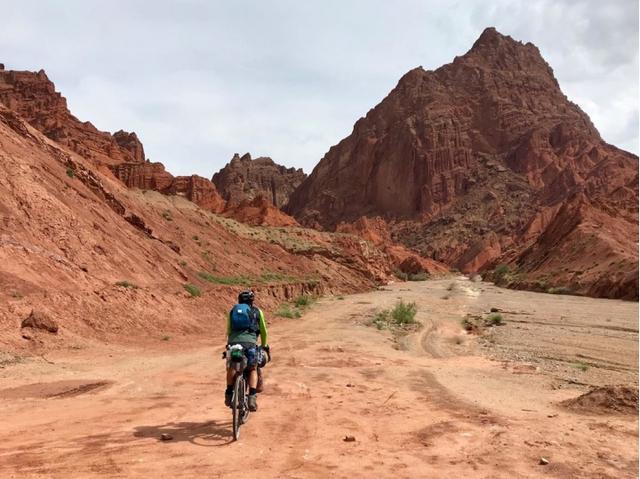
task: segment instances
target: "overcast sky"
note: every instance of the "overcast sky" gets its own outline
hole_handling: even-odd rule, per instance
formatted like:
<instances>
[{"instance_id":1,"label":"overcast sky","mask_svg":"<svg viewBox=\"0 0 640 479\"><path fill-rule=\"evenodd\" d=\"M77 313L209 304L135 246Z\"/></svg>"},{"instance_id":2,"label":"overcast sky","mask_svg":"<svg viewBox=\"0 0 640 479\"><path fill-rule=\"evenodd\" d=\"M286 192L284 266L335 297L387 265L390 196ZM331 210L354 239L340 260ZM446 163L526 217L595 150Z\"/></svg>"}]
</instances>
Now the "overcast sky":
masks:
<instances>
[{"instance_id":1,"label":"overcast sky","mask_svg":"<svg viewBox=\"0 0 640 479\"><path fill-rule=\"evenodd\" d=\"M72 113L106 131L122 129L138 132L150 160L162 162L174 174L196 173L209 177L226 163L235 152L272 157L276 162L310 171L331 146L350 133L354 122L382 99L406 71L419 65L432 70L466 52L485 27L492 26L516 39L535 43L552 67L564 92L588 113L606 141L638 153L638 0L479 0L475 1L281 0L188 0L178 1L0 0L3 21L0 30L0 60L9 69L44 70L67 99Z\"/></svg>"}]
</instances>

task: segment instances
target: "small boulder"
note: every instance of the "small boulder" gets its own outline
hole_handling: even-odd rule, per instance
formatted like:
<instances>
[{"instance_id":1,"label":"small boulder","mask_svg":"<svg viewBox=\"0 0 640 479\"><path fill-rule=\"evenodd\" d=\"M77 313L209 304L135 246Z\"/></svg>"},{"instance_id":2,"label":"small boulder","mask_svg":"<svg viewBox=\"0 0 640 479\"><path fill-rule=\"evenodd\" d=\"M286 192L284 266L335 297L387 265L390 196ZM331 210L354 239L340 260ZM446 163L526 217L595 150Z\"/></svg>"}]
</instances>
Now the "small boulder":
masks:
<instances>
[{"instance_id":1,"label":"small boulder","mask_svg":"<svg viewBox=\"0 0 640 479\"><path fill-rule=\"evenodd\" d=\"M173 438L174 437L170 434L166 433L162 433L160 437L161 440L164 441L171 441Z\"/></svg>"},{"instance_id":2,"label":"small boulder","mask_svg":"<svg viewBox=\"0 0 640 479\"><path fill-rule=\"evenodd\" d=\"M45 313L41 311L32 310L29 316L22 321L21 328L29 328L45 330L51 333L56 334L59 328L57 323Z\"/></svg>"},{"instance_id":3,"label":"small boulder","mask_svg":"<svg viewBox=\"0 0 640 479\"><path fill-rule=\"evenodd\" d=\"M539 464L542 465L547 465L549 464L549 460L543 457L541 457L539 461Z\"/></svg>"},{"instance_id":4,"label":"small boulder","mask_svg":"<svg viewBox=\"0 0 640 479\"><path fill-rule=\"evenodd\" d=\"M355 442L356 440L356 438L354 436L348 435L343 438L344 443L345 442Z\"/></svg>"}]
</instances>

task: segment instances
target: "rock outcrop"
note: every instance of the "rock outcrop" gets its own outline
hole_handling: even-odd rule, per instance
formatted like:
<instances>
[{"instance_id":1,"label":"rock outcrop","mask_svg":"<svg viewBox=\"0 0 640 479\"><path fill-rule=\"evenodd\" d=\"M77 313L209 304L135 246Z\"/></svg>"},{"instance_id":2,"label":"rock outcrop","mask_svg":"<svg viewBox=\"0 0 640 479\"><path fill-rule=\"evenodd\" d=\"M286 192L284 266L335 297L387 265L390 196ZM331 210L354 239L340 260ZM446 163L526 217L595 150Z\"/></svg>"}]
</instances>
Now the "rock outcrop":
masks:
<instances>
[{"instance_id":1,"label":"rock outcrop","mask_svg":"<svg viewBox=\"0 0 640 479\"><path fill-rule=\"evenodd\" d=\"M162 193L182 196L203 208L218 213L223 211L225 207L225 203L216 189L214 184L206 178L196 175L182 176L175 177L169 187L161 191Z\"/></svg>"},{"instance_id":2,"label":"rock outcrop","mask_svg":"<svg viewBox=\"0 0 640 479\"><path fill-rule=\"evenodd\" d=\"M637 223L638 157L604 142L586 114L563 94L553 72L534 45L521 43L487 28L466 54L432 72L419 67L406 73L385 99L354 124L353 132L330 150L292 196L285 210L304 225L330 230L364 216L380 216L388 223L392 238L429 257L470 272L493 267L502 258L517 258L545 228L544 212L556 211L572 196L581 192L591 201L583 208L599 210L593 215L619 217ZM628 256L629 266L637 271L637 231L619 246ZM527 228L538 217L537 231ZM592 261L598 264L606 259L594 256ZM561 261L551 266L561 270ZM608 209L601 209L606 197Z\"/></svg>"},{"instance_id":3,"label":"rock outcrop","mask_svg":"<svg viewBox=\"0 0 640 479\"><path fill-rule=\"evenodd\" d=\"M262 196L278 208L282 208L288 201L291 194L306 177L301 169L289 168L276 164L271 158L263 157L252 159L251 154L247 153L241 157L236 153L229 163L212 177L213 182L224 199L231 205L237 205L246 200L250 201L257 197Z\"/></svg>"},{"instance_id":4,"label":"rock outcrop","mask_svg":"<svg viewBox=\"0 0 640 479\"><path fill-rule=\"evenodd\" d=\"M232 203L228 204L223 215L232 218L242 223L257 226L267 226L280 227L299 226L295 219L275 207L272 203L262 196L258 196L251 200L245 199L241 203L237 204Z\"/></svg>"},{"instance_id":5,"label":"rock outcrop","mask_svg":"<svg viewBox=\"0 0 640 479\"><path fill-rule=\"evenodd\" d=\"M135 134L119 131L114 135L100 131L89 122L82 122L70 113L67 107L66 99L58 92L43 70L37 72L8 70L0 69L0 102L49 138L69 148L73 151L99 164L103 163L109 165L125 162L137 162L144 161L144 151Z\"/></svg>"},{"instance_id":6,"label":"rock outcrop","mask_svg":"<svg viewBox=\"0 0 640 479\"><path fill-rule=\"evenodd\" d=\"M128 187L146 190L150 190L163 191L171 187L173 180L173 175L167 172L163 164L158 162L150 162L130 162L113 165L110 168L114 175Z\"/></svg>"},{"instance_id":7,"label":"rock outcrop","mask_svg":"<svg viewBox=\"0 0 640 479\"><path fill-rule=\"evenodd\" d=\"M0 70L0 102L46 136L85 158L90 159L99 166L106 165L117 178L130 188L151 189L167 194L180 195L209 210L218 213L224 209L225 203L218 193L214 185L208 179L195 175L174 178L161 163L152 163L146 160L143 146L136 134L119 130L112 135L98 130L90 122L81 122L68 111L66 100L56 89L43 70L37 72Z\"/></svg>"}]
</instances>

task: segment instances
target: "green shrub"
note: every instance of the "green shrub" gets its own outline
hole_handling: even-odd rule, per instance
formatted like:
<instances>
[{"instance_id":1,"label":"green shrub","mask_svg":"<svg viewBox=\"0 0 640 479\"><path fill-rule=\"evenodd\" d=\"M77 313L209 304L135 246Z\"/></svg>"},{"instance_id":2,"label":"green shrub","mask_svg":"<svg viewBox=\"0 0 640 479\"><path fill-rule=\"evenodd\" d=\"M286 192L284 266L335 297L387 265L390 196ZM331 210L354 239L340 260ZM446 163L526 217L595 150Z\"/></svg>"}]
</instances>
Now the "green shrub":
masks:
<instances>
[{"instance_id":1,"label":"green shrub","mask_svg":"<svg viewBox=\"0 0 640 479\"><path fill-rule=\"evenodd\" d=\"M313 303L315 299L312 296L308 295L301 295L294 299L293 303L296 307L300 308L304 308L309 306Z\"/></svg>"},{"instance_id":2,"label":"green shrub","mask_svg":"<svg viewBox=\"0 0 640 479\"><path fill-rule=\"evenodd\" d=\"M170 221L172 221L172 216L170 211L169 210L165 210L164 212L163 210L162 216L165 220Z\"/></svg>"},{"instance_id":3,"label":"green shrub","mask_svg":"<svg viewBox=\"0 0 640 479\"><path fill-rule=\"evenodd\" d=\"M492 313L488 315L487 320L489 325L495 325L495 326L504 324L503 323L503 318L501 314L499 313Z\"/></svg>"},{"instance_id":4,"label":"green shrub","mask_svg":"<svg viewBox=\"0 0 640 479\"><path fill-rule=\"evenodd\" d=\"M389 310L381 310L375 314L374 319L373 317L372 323L378 330L382 330L387 328L389 321L389 317L390 313Z\"/></svg>"},{"instance_id":5,"label":"green shrub","mask_svg":"<svg viewBox=\"0 0 640 479\"><path fill-rule=\"evenodd\" d=\"M187 262L183 260L182 259L179 263L180 266L185 267L187 264Z\"/></svg>"},{"instance_id":6,"label":"green shrub","mask_svg":"<svg viewBox=\"0 0 640 479\"><path fill-rule=\"evenodd\" d=\"M504 264L501 264L495 267L495 273L501 276L506 274L509 272L509 268L508 265Z\"/></svg>"},{"instance_id":7,"label":"green shrub","mask_svg":"<svg viewBox=\"0 0 640 479\"><path fill-rule=\"evenodd\" d=\"M71 167L68 167L66 171L66 173L69 178L74 178L75 176L75 169Z\"/></svg>"},{"instance_id":8,"label":"green shrub","mask_svg":"<svg viewBox=\"0 0 640 479\"><path fill-rule=\"evenodd\" d=\"M137 289L138 287L137 285L133 283L126 280L122 280L124 281L119 281L115 283L116 285L117 286L126 288Z\"/></svg>"},{"instance_id":9,"label":"green shrub","mask_svg":"<svg viewBox=\"0 0 640 479\"><path fill-rule=\"evenodd\" d=\"M345 300L345 297L343 296L339 296L335 299L340 300Z\"/></svg>"},{"instance_id":10,"label":"green shrub","mask_svg":"<svg viewBox=\"0 0 640 479\"><path fill-rule=\"evenodd\" d=\"M161 339L164 341L168 341L172 338L169 336L163 336Z\"/></svg>"},{"instance_id":11,"label":"green shrub","mask_svg":"<svg viewBox=\"0 0 640 479\"><path fill-rule=\"evenodd\" d=\"M391 311L391 316L397 325L415 324L415 316L417 312L417 307L415 302L408 303L404 303L404 301L400 300Z\"/></svg>"},{"instance_id":12,"label":"green shrub","mask_svg":"<svg viewBox=\"0 0 640 479\"><path fill-rule=\"evenodd\" d=\"M192 284L188 283L183 285L184 289L193 297L197 297L201 296L201 292L199 288Z\"/></svg>"},{"instance_id":13,"label":"green shrub","mask_svg":"<svg viewBox=\"0 0 640 479\"><path fill-rule=\"evenodd\" d=\"M275 314L280 317L292 319L296 319L301 317L301 313L298 309L294 308L292 309L289 304L282 304L278 309Z\"/></svg>"}]
</instances>

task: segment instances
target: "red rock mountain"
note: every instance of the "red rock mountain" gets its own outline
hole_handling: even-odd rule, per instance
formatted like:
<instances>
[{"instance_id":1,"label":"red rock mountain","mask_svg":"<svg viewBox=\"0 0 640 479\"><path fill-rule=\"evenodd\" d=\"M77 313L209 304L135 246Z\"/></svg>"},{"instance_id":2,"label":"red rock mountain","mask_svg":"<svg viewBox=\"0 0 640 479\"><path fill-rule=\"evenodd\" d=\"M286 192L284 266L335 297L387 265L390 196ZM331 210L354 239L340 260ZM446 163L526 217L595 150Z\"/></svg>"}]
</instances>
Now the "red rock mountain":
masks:
<instances>
[{"instance_id":1,"label":"red rock mountain","mask_svg":"<svg viewBox=\"0 0 640 479\"><path fill-rule=\"evenodd\" d=\"M237 153L226 166L212 176L212 180L224 199L231 205L236 205L246 200L250 201L261 195L278 208L282 208L288 201L291 194L306 177L301 169L289 168L276 164L271 158L263 157L252 159L250 154L246 153L241 158Z\"/></svg>"},{"instance_id":2,"label":"red rock mountain","mask_svg":"<svg viewBox=\"0 0 640 479\"><path fill-rule=\"evenodd\" d=\"M130 188L151 189L164 193L182 196L214 212L220 212L225 208L225 203L218 193L214 185L207 179L196 175L175 177L166 171L162 163L152 163L146 160L143 146L135 133L130 133L120 130L112 135L98 130L89 122L81 122L68 111L66 100L56 89L43 70L36 73L27 71L8 71L3 68L0 72L0 102L49 138L90 160L99 168L107 166L114 175Z\"/></svg>"},{"instance_id":3,"label":"red rock mountain","mask_svg":"<svg viewBox=\"0 0 640 479\"><path fill-rule=\"evenodd\" d=\"M112 165L122 162L135 162L144 161L144 153L142 145L135 134L120 131L113 135L98 130L89 122L81 122L69 112L65 98L59 93L55 91L55 87L42 69L37 73L26 71L6 71L3 67L0 71L0 102L13 111L49 138L65 146L98 164Z\"/></svg>"},{"instance_id":4,"label":"red rock mountain","mask_svg":"<svg viewBox=\"0 0 640 479\"><path fill-rule=\"evenodd\" d=\"M498 261L508 261L512 286L536 280L550 286L561 283L575 292L617 297L637 297L637 242L638 157L604 142L586 114L563 94L553 72L532 43L523 44L490 28L486 29L467 53L435 71L426 71L419 67L407 73L383 101L356 122L352 134L331 149L291 197L285 209L303 224L332 230L341 222L353 222L362 216L380 216L389 222L392 237L428 256L469 272L492 268ZM567 258L550 259L557 241L565 241L578 252L584 233L574 234L590 218L597 218L600 227L627 234L616 247L602 247L611 254L595 258L587 265L574 264ZM615 290L593 289L594 284L604 284L608 270L600 268L605 263L615 262L625 278L636 278ZM567 209L562 206L577 194L584 196L572 230L552 227ZM602 234L592 241L609 242Z\"/></svg>"},{"instance_id":5,"label":"red rock mountain","mask_svg":"<svg viewBox=\"0 0 640 479\"><path fill-rule=\"evenodd\" d=\"M352 235L337 235L299 228L255 228L230 221L176 195L164 195L152 191L130 190L106 169L97 168L94 156L87 158L45 136L16 113L0 103L0 303L0 341L4 351L32 352L45 345L52 348L106 341L129 341L134 337L150 340L167 335L199 334L208 337L217 330L238 289L250 286L258 291L261 305L270 311L300 295L363 291L391 278L392 263L384 252ZM174 178L175 193L192 190L195 200L206 205L212 200L207 195L209 180L195 177ZM23 338L20 327L35 318L52 319L51 333ZM269 211L286 216L268 202Z\"/></svg>"}]
</instances>

